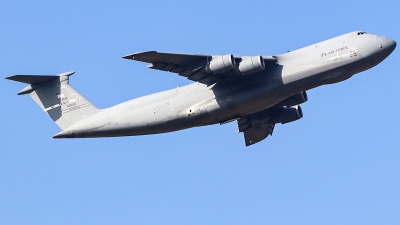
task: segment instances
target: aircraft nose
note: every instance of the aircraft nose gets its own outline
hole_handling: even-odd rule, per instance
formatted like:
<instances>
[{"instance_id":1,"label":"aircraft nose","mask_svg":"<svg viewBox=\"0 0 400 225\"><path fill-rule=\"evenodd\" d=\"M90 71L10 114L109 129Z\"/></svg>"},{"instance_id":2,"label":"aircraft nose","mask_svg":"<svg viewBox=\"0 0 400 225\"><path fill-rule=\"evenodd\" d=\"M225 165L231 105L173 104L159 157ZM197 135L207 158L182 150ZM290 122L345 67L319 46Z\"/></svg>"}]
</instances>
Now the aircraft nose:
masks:
<instances>
[{"instance_id":1,"label":"aircraft nose","mask_svg":"<svg viewBox=\"0 0 400 225\"><path fill-rule=\"evenodd\" d=\"M384 37L380 36L377 36L378 45L379 49L374 55L373 53L371 59L373 63L373 64L377 65L390 55L393 52L397 45L395 41L389 38Z\"/></svg>"},{"instance_id":2,"label":"aircraft nose","mask_svg":"<svg viewBox=\"0 0 400 225\"><path fill-rule=\"evenodd\" d=\"M396 45L397 45L395 41L389 38L384 38L384 45L387 45L382 47L386 47L386 48L389 53L389 54L393 52L396 47Z\"/></svg>"},{"instance_id":3,"label":"aircraft nose","mask_svg":"<svg viewBox=\"0 0 400 225\"><path fill-rule=\"evenodd\" d=\"M397 44L394 40L387 38L389 43L388 46L388 47L390 51L390 53L393 52L397 45Z\"/></svg>"},{"instance_id":4,"label":"aircraft nose","mask_svg":"<svg viewBox=\"0 0 400 225\"><path fill-rule=\"evenodd\" d=\"M395 41L389 38L377 35L369 34L365 34L359 38L354 44L356 48L357 52L360 57L355 58L355 62L353 66L353 72L358 73L364 71L379 64L385 59L393 52L397 45Z\"/></svg>"}]
</instances>

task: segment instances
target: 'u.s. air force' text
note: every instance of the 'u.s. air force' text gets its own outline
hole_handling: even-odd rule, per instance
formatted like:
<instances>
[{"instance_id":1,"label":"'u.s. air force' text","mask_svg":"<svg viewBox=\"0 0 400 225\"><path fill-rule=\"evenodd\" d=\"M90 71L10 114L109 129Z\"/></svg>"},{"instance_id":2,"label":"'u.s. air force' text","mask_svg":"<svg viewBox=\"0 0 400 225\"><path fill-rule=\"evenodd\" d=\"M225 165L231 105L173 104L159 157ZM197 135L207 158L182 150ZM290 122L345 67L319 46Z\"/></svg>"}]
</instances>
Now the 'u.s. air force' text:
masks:
<instances>
[{"instance_id":1,"label":"'u.s. air force' text","mask_svg":"<svg viewBox=\"0 0 400 225\"><path fill-rule=\"evenodd\" d=\"M348 48L348 46L344 46L346 47L343 47L329 51L330 52L322 52L321 57L329 56L330 55L336 53L334 52L339 52L345 50L349 49Z\"/></svg>"}]
</instances>

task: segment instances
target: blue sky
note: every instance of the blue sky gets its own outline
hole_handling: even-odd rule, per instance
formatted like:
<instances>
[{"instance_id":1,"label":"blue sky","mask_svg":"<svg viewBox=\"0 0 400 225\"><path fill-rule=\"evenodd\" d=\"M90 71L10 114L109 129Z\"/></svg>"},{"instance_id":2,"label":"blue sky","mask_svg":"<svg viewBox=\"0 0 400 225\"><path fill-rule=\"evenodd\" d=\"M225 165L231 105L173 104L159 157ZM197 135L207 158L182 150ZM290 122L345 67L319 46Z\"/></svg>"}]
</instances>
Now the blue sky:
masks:
<instances>
[{"instance_id":1,"label":"blue sky","mask_svg":"<svg viewBox=\"0 0 400 225\"><path fill-rule=\"evenodd\" d=\"M284 125L277 125L273 136L256 145L246 148L242 135L237 133L236 124L216 125L157 135L119 138L55 140L51 137L60 130L29 96L16 96L25 85L1 79L0 86L3 103L0 113L3 118L0 147L0 224L353 224L398 224L400 216L400 122L398 118L399 106L399 49L379 65L340 83L308 91L309 101L302 105L304 117L300 120ZM4 77L16 74L56 74L68 71L77 71L70 79L71 85L101 109L141 96L189 84L189 80L174 74L147 69L146 64L123 59L124 55L147 50L207 54L262 55L278 54L293 50L358 29L400 41L398 1L196 1L100 1L92 2L74 1L40 1L4 0L0 2L0 19L1 73Z\"/></svg>"}]
</instances>

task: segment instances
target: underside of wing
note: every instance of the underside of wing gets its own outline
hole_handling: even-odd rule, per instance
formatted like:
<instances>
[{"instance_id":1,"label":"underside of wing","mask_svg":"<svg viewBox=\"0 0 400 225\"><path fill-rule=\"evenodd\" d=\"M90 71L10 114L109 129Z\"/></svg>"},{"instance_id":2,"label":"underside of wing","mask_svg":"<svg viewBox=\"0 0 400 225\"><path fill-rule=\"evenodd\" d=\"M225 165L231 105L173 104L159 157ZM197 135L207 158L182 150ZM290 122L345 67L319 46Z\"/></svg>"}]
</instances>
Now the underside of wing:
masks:
<instances>
[{"instance_id":1,"label":"underside of wing","mask_svg":"<svg viewBox=\"0 0 400 225\"><path fill-rule=\"evenodd\" d=\"M306 99L300 99L299 96L305 96L307 95L303 92L292 96L286 99L280 103L272 107L246 116L238 120L238 125L239 131L244 133L245 142L246 146L254 144L263 140L273 133L274 128L276 123L286 124L302 118L303 117L302 108L296 104L300 104L306 101Z\"/></svg>"},{"instance_id":2,"label":"underside of wing","mask_svg":"<svg viewBox=\"0 0 400 225\"><path fill-rule=\"evenodd\" d=\"M250 57L244 57L234 56L230 54L222 56L220 55L196 55L192 54L170 53L151 51L146 51L125 56L122 58L151 63L148 68L176 73L193 81L200 82L209 85L226 78L254 73L263 70L268 65L276 63L276 58L271 56L265 57L258 56Z\"/></svg>"},{"instance_id":3,"label":"underside of wing","mask_svg":"<svg viewBox=\"0 0 400 225\"><path fill-rule=\"evenodd\" d=\"M274 127L275 127L275 123L267 119L263 120L258 120L246 118L239 120L238 123L239 132L243 132L246 146L249 146L259 142L263 140L273 133Z\"/></svg>"}]
</instances>

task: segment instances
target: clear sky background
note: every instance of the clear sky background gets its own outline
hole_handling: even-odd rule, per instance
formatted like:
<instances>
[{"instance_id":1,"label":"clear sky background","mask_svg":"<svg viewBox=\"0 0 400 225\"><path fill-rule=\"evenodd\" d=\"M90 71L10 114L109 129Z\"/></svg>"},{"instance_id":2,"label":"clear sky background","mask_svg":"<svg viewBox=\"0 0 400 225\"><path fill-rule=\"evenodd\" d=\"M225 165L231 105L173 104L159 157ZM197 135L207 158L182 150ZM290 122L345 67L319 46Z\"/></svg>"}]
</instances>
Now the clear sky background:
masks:
<instances>
[{"instance_id":1,"label":"clear sky background","mask_svg":"<svg viewBox=\"0 0 400 225\"><path fill-rule=\"evenodd\" d=\"M379 65L346 81L308 91L309 101L303 104L304 118L292 123L276 126L273 136L253 146L245 148L243 134L238 134L236 124L216 125L157 135L116 138L55 140L51 137L61 130L36 104L29 96L16 96L25 84L0 79L2 102L0 114L2 119L0 150L0 224L253 224L400 224L400 121L399 116L400 50L396 49L386 60ZM1 0L0 5L0 74L4 77L16 74L56 74L68 71L77 71L70 79L71 85L101 109L141 96L189 84L191 81L172 73L147 69L146 64L123 59L124 55L147 50L205 54L262 55L280 54L349 32L359 30L386 36L400 42L400 1L308 1L99 1Z\"/></svg>"}]
</instances>

